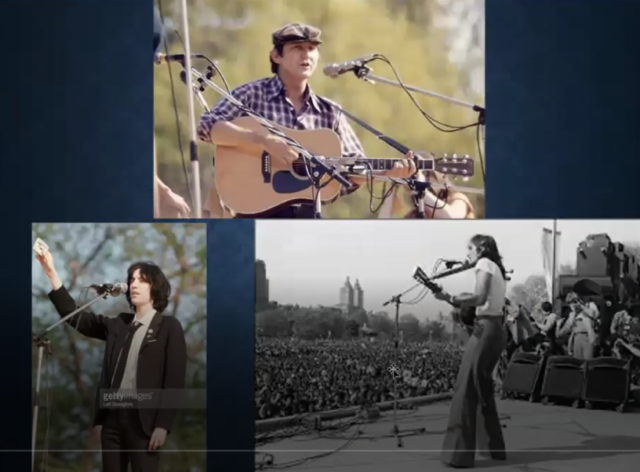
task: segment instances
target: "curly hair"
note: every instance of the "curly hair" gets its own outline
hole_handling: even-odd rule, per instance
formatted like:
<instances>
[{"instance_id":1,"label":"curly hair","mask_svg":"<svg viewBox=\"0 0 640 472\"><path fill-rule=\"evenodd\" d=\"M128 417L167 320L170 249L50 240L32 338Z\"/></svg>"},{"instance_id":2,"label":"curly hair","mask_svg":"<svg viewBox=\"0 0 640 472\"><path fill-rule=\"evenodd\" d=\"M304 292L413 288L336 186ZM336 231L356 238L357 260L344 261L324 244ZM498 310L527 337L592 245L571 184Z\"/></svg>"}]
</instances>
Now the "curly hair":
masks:
<instances>
[{"instance_id":1,"label":"curly hair","mask_svg":"<svg viewBox=\"0 0 640 472\"><path fill-rule=\"evenodd\" d=\"M171 293L171 287L168 280L162 271L155 263L148 261L143 261L132 264L127 270L127 282L130 286L134 273L139 270L141 279L150 285L150 296L154 309L161 314L168 306ZM132 309L135 308L131 300L129 290L126 294L127 301Z\"/></svg>"}]
</instances>

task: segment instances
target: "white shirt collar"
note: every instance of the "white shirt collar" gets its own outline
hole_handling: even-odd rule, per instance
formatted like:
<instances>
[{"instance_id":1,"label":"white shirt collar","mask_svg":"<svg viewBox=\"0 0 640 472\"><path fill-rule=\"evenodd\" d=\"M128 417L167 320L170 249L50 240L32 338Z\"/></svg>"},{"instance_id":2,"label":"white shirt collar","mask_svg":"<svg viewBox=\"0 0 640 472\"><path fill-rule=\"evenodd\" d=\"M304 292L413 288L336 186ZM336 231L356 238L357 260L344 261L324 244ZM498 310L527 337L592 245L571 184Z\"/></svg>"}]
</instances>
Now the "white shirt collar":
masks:
<instances>
[{"instance_id":1,"label":"white shirt collar","mask_svg":"<svg viewBox=\"0 0 640 472\"><path fill-rule=\"evenodd\" d=\"M145 313L141 318L134 317L134 321L136 321L140 323L146 327L150 327L149 326L152 320L156 313L155 309L151 309Z\"/></svg>"}]
</instances>

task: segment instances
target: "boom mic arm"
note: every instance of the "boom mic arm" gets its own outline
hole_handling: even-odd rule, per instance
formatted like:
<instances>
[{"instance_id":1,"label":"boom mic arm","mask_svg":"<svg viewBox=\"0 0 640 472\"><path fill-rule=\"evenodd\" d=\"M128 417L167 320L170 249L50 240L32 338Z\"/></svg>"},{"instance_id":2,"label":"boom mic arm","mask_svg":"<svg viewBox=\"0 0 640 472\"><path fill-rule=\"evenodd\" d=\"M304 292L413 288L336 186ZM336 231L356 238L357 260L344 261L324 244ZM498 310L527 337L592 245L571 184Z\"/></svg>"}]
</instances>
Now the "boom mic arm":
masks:
<instances>
[{"instance_id":1,"label":"boom mic arm","mask_svg":"<svg viewBox=\"0 0 640 472\"><path fill-rule=\"evenodd\" d=\"M475 267L475 263L465 262L459 266L439 273L434 275L435 276L430 277L430 280L434 280L447 277L455 274L469 270Z\"/></svg>"}]
</instances>

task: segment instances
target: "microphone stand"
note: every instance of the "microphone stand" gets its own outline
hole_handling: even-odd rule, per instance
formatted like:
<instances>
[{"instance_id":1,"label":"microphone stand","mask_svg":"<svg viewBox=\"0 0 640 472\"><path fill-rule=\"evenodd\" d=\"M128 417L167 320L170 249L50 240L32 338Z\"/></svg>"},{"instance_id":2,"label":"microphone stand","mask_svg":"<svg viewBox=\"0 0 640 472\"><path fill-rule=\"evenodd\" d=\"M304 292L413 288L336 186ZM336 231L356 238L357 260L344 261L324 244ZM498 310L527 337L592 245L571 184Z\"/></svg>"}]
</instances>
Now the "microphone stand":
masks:
<instances>
[{"instance_id":1,"label":"microphone stand","mask_svg":"<svg viewBox=\"0 0 640 472\"><path fill-rule=\"evenodd\" d=\"M358 78L374 85L377 82L386 84L405 89L422 95L431 97L478 112L478 119L483 149L481 154L485 154L484 150L485 146L485 108L471 103L465 102L432 92L411 86L403 86L397 81L391 80L371 74L372 69L366 65L362 65L353 69L355 76ZM413 191L415 198L419 198L421 203L426 187L420 189L421 185L416 186L410 183L409 188L415 187L418 189ZM424 217L424 203L418 205L417 210L419 217ZM470 192L471 193L480 193L484 194L484 192ZM469 192L466 188L464 191Z\"/></svg>"},{"instance_id":2,"label":"microphone stand","mask_svg":"<svg viewBox=\"0 0 640 472\"><path fill-rule=\"evenodd\" d=\"M202 94L204 92L205 88L201 83L197 83L193 82L192 87L193 93L196 98L203 109L207 112L211 109ZM180 74L181 81L188 86L188 81L186 72L183 70ZM213 73L210 74L213 76Z\"/></svg>"},{"instance_id":3,"label":"microphone stand","mask_svg":"<svg viewBox=\"0 0 640 472\"><path fill-rule=\"evenodd\" d=\"M464 187L444 184L436 182L417 182L422 185L426 183L426 188L446 189L459 192L483 195L485 194L485 190L471 187ZM398 184L410 186L409 179L399 179L391 177L376 175L372 175L373 179L392 182Z\"/></svg>"},{"instance_id":4,"label":"microphone stand","mask_svg":"<svg viewBox=\"0 0 640 472\"><path fill-rule=\"evenodd\" d=\"M408 187L411 189L415 199L417 215L419 219L423 219L426 217L425 210L425 204L424 199L426 190L431 186L429 182L421 182L415 178L411 178L407 180ZM434 214L435 212L437 208L434 208Z\"/></svg>"},{"instance_id":5,"label":"microphone stand","mask_svg":"<svg viewBox=\"0 0 640 472\"><path fill-rule=\"evenodd\" d=\"M371 175L373 178L386 179L395 183L399 183L407 185L412 191L414 197L416 212L419 218L425 218L425 208L424 199L426 189L436 186L445 189L470 193L484 194L484 190L470 187L457 187L441 184L433 184L430 182L423 182L417 179L415 175L402 181L384 176ZM370 132L378 139L384 142L404 155L408 153L410 149L394 139L385 135L365 122L343 108L334 105L334 107L347 117L366 130ZM353 70L357 77L364 78L371 69L365 65L363 65ZM419 160L418 156L414 156L414 160L417 169L419 165Z\"/></svg>"},{"instance_id":6,"label":"microphone stand","mask_svg":"<svg viewBox=\"0 0 640 472\"><path fill-rule=\"evenodd\" d=\"M41 402L40 389L43 357L46 349L48 355L52 355L53 351L51 345L51 341L47 338L47 334L56 327L69 319L78 313L84 310L101 299L106 299L112 290L105 290L100 291L96 297L50 326L37 335L32 335L32 342L38 349L38 360L36 378L36 382L34 398L32 432L32 470L35 472L35 467L36 445L38 417Z\"/></svg>"},{"instance_id":7,"label":"microphone stand","mask_svg":"<svg viewBox=\"0 0 640 472\"><path fill-rule=\"evenodd\" d=\"M478 121L481 131L483 146L484 148L485 124L485 108L474 104L462 101L415 87L405 85L404 89L426 96L439 99L448 103L470 109L479 113ZM354 73L356 77L374 85L377 82L382 83L401 88L404 88L399 82L371 74L372 69L363 65L354 69Z\"/></svg>"},{"instance_id":8,"label":"microphone stand","mask_svg":"<svg viewBox=\"0 0 640 472\"><path fill-rule=\"evenodd\" d=\"M247 107L234 97L209 79L210 78L194 68L189 68L185 62L185 67L192 72L186 76L193 76L197 78L200 85L210 87L228 101L249 115L256 119L259 123L271 133L285 140L288 145L299 151L299 157L303 159L306 165L309 178L313 186L316 190L314 206L314 218L322 218L322 210L321 189L334 179L344 187L348 189L352 186L351 182L342 175L341 175L337 166L325 164L320 156L315 156L294 140L290 138L273 126L264 118ZM324 183L320 183L323 175L329 175L329 180ZM314 169L311 165L315 165Z\"/></svg>"},{"instance_id":9,"label":"microphone stand","mask_svg":"<svg viewBox=\"0 0 640 472\"><path fill-rule=\"evenodd\" d=\"M398 449L403 447L402 437L419 435L426 433L426 428L419 428L401 431L398 426L397 419L397 404L398 400L397 383L398 375L397 371L399 362L398 360L399 354L399 310L402 303L402 297L417 288L421 284L416 284L403 292L392 297L382 305L386 306L393 303L395 306L395 322L394 345L394 364L389 370L393 377L394 392L393 409L393 425L392 432L396 439Z\"/></svg>"},{"instance_id":10,"label":"microphone stand","mask_svg":"<svg viewBox=\"0 0 640 472\"><path fill-rule=\"evenodd\" d=\"M191 75L187 74L186 80L187 84L187 99L189 119L190 145L190 158L192 165L192 172L194 183L194 209L196 218L202 218L201 193L200 174L197 150L197 142L195 118L194 105L194 101L192 93L193 87ZM186 0L180 0L185 55L184 60L186 69L191 71L191 50L190 46L187 7Z\"/></svg>"}]
</instances>

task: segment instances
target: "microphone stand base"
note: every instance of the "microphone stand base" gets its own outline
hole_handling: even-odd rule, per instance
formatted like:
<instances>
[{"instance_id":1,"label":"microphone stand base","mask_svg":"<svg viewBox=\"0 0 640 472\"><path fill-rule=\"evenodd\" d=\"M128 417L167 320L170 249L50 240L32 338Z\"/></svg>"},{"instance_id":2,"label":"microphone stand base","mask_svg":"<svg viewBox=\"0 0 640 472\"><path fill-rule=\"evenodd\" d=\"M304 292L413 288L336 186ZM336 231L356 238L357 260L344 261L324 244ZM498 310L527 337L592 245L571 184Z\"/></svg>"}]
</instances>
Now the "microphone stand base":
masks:
<instances>
[{"instance_id":1,"label":"microphone stand base","mask_svg":"<svg viewBox=\"0 0 640 472\"><path fill-rule=\"evenodd\" d=\"M403 448L404 446L402 438L407 437L417 436L421 435L426 434L426 428L419 428L403 430L400 430L397 425L394 425L391 432L396 439L398 448Z\"/></svg>"}]
</instances>

